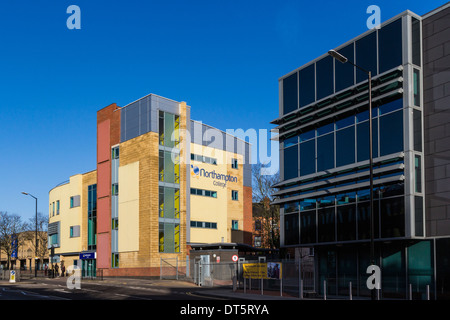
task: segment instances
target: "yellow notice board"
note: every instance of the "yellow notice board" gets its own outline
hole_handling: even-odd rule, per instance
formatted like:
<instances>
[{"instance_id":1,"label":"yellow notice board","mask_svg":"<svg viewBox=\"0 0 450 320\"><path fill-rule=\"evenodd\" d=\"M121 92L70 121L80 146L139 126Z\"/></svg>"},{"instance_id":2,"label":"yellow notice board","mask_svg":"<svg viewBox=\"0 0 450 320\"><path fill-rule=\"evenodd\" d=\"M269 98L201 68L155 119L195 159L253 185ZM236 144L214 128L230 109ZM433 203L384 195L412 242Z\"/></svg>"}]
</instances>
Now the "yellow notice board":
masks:
<instances>
[{"instance_id":1,"label":"yellow notice board","mask_svg":"<svg viewBox=\"0 0 450 320\"><path fill-rule=\"evenodd\" d=\"M279 262L270 262L268 263L253 263L243 264L243 268L244 278L261 279L282 279L282 264Z\"/></svg>"}]
</instances>

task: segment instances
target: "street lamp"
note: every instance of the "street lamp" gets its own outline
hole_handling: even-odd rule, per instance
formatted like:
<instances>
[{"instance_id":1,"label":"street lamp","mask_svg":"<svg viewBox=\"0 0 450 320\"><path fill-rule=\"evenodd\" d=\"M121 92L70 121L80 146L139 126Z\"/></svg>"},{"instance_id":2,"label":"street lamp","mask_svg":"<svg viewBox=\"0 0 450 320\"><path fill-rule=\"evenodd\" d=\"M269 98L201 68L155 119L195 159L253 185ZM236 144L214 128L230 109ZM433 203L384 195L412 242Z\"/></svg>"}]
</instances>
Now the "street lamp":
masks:
<instances>
[{"instance_id":1,"label":"street lamp","mask_svg":"<svg viewBox=\"0 0 450 320\"><path fill-rule=\"evenodd\" d=\"M37 277L37 267L36 258L38 255L38 251L37 253L38 247L37 229L38 228L37 215L37 197L25 192L22 192L22 194L31 196L32 197L35 199L35 217L36 221L35 232L35 277Z\"/></svg>"},{"instance_id":2,"label":"street lamp","mask_svg":"<svg viewBox=\"0 0 450 320\"><path fill-rule=\"evenodd\" d=\"M373 194L373 154L372 145L373 141L372 124L372 96L371 71L366 70L348 60L345 56L334 50L327 51L330 56L331 56L342 63L349 63L355 67L366 73L368 76L369 105L369 151L370 173L370 254L371 264L375 266L374 241L374 217ZM375 298L375 293L372 289L372 300L376 299Z\"/></svg>"}]
</instances>

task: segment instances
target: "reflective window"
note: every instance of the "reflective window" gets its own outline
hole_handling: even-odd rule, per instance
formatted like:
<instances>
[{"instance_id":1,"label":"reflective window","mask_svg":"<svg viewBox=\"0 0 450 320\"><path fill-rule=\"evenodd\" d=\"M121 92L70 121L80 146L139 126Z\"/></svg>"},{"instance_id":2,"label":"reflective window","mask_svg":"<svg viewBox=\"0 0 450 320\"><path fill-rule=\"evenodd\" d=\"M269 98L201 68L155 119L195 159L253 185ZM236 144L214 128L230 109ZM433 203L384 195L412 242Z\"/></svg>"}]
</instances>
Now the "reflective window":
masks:
<instances>
[{"instance_id":1,"label":"reflective window","mask_svg":"<svg viewBox=\"0 0 450 320\"><path fill-rule=\"evenodd\" d=\"M299 242L299 218L298 213L293 213L295 214L289 214L284 216L285 236L285 245L289 245L298 244Z\"/></svg>"},{"instance_id":2,"label":"reflective window","mask_svg":"<svg viewBox=\"0 0 450 320\"><path fill-rule=\"evenodd\" d=\"M298 176L298 146L294 146L289 148L284 149L284 179L286 180L290 179L295 178Z\"/></svg>"},{"instance_id":3,"label":"reflective window","mask_svg":"<svg viewBox=\"0 0 450 320\"><path fill-rule=\"evenodd\" d=\"M317 86L316 84L317 92L317 101L329 95L333 94L334 90L333 77L333 59L330 55L316 62L316 76Z\"/></svg>"},{"instance_id":4,"label":"reflective window","mask_svg":"<svg viewBox=\"0 0 450 320\"><path fill-rule=\"evenodd\" d=\"M400 237L404 236L405 232L405 222L404 201L404 197L395 197L393 198L383 199L380 201L381 211L381 235L383 238Z\"/></svg>"},{"instance_id":5,"label":"reflective window","mask_svg":"<svg viewBox=\"0 0 450 320\"><path fill-rule=\"evenodd\" d=\"M333 131L334 129L334 123L330 123L330 124L325 125L318 128L317 131L317 135L319 136Z\"/></svg>"},{"instance_id":6,"label":"reflective window","mask_svg":"<svg viewBox=\"0 0 450 320\"><path fill-rule=\"evenodd\" d=\"M300 224L300 236L301 242L302 244L307 243L315 243L316 241L316 211L314 210L309 210L311 211L306 211L301 213L300 216L301 221Z\"/></svg>"},{"instance_id":7,"label":"reflective window","mask_svg":"<svg viewBox=\"0 0 450 320\"><path fill-rule=\"evenodd\" d=\"M370 239L370 200L365 202L358 202L357 207L357 213L358 235L358 239L362 240L363 239ZM374 213L375 211L374 220L374 239L379 237L379 208L378 201L374 201Z\"/></svg>"},{"instance_id":8,"label":"reflective window","mask_svg":"<svg viewBox=\"0 0 450 320\"><path fill-rule=\"evenodd\" d=\"M399 152L403 150L403 113L401 109L400 111L394 112L384 116L380 116L380 156L388 155L389 154Z\"/></svg>"},{"instance_id":9,"label":"reflective window","mask_svg":"<svg viewBox=\"0 0 450 320\"><path fill-rule=\"evenodd\" d=\"M371 71L373 77L377 74L377 65L376 32L373 32L368 35L360 39L355 42L356 50L356 65L357 65L366 70ZM367 80L367 74L359 70L356 70L356 75L357 83L362 81Z\"/></svg>"},{"instance_id":10,"label":"reflective window","mask_svg":"<svg viewBox=\"0 0 450 320\"><path fill-rule=\"evenodd\" d=\"M337 206L337 240L340 241L352 240L356 240L356 204L349 205Z\"/></svg>"},{"instance_id":11,"label":"reflective window","mask_svg":"<svg viewBox=\"0 0 450 320\"><path fill-rule=\"evenodd\" d=\"M336 130L349 126L354 124L355 120L354 116L350 116L352 117L349 117L336 121L335 126L336 124Z\"/></svg>"},{"instance_id":12,"label":"reflective window","mask_svg":"<svg viewBox=\"0 0 450 320\"><path fill-rule=\"evenodd\" d=\"M300 144L300 176L302 176L310 174L315 173L316 166L315 165L315 141L314 139Z\"/></svg>"},{"instance_id":13,"label":"reflective window","mask_svg":"<svg viewBox=\"0 0 450 320\"><path fill-rule=\"evenodd\" d=\"M305 106L315 101L315 65L311 63L311 65L299 71L299 103L300 107Z\"/></svg>"},{"instance_id":14,"label":"reflective window","mask_svg":"<svg viewBox=\"0 0 450 320\"><path fill-rule=\"evenodd\" d=\"M312 131L303 132L305 133L300 134L300 142L302 142L308 140L309 140L315 137L315 130L310 130Z\"/></svg>"},{"instance_id":15,"label":"reflective window","mask_svg":"<svg viewBox=\"0 0 450 320\"><path fill-rule=\"evenodd\" d=\"M289 202L284 205L284 213L286 213L295 212L299 210L299 202Z\"/></svg>"},{"instance_id":16,"label":"reflective window","mask_svg":"<svg viewBox=\"0 0 450 320\"><path fill-rule=\"evenodd\" d=\"M283 80L283 113L286 114L298 108L297 81L297 73L294 73L294 74L284 79Z\"/></svg>"},{"instance_id":17,"label":"reflective window","mask_svg":"<svg viewBox=\"0 0 450 320\"><path fill-rule=\"evenodd\" d=\"M423 201L422 197L416 196L415 197L415 206L414 210L415 218L415 235L418 236L423 236Z\"/></svg>"},{"instance_id":18,"label":"reflective window","mask_svg":"<svg viewBox=\"0 0 450 320\"><path fill-rule=\"evenodd\" d=\"M418 151L422 151L422 128L421 115L421 111L414 109L413 112L413 117L414 145L414 150Z\"/></svg>"},{"instance_id":19,"label":"reflective window","mask_svg":"<svg viewBox=\"0 0 450 320\"><path fill-rule=\"evenodd\" d=\"M403 108L403 99L397 99L395 100L382 105L379 107L380 115L381 115Z\"/></svg>"},{"instance_id":20,"label":"reflective window","mask_svg":"<svg viewBox=\"0 0 450 320\"><path fill-rule=\"evenodd\" d=\"M300 201L300 210L302 211L311 210L316 208L316 199L304 199Z\"/></svg>"},{"instance_id":21,"label":"reflective window","mask_svg":"<svg viewBox=\"0 0 450 320\"><path fill-rule=\"evenodd\" d=\"M335 241L335 206L331 207L325 208L318 210L318 242L330 242Z\"/></svg>"},{"instance_id":22,"label":"reflective window","mask_svg":"<svg viewBox=\"0 0 450 320\"><path fill-rule=\"evenodd\" d=\"M355 129L354 125L349 127L336 131L336 167L337 167L353 163L355 162Z\"/></svg>"},{"instance_id":23,"label":"reflective window","mask_svg":"<svg viewBox=\"0 0 450 320\"><path fill-rule=\"evenodd\" d=\"M418 66L421 66L421 54L420 43L421 39L420 32L420 22L417 18L412 18L412 63Z\"/></svg>"},{"instance_id":24,"label":"reflective window","mask_svg":"<svg viewBox=\"0 0 450 320\"><path fill-rule=\"evenodd\" d=\"M422 191L421 169L421 159L420 155L415 155L414 159L415 167L415 192L421 193Z\"/></svg>"},{"instance_id":25,"label":"reflective window","mask_svg":"<svg viewBox=\"0 0 450 320\"><path fill-rule=\"evenodd\" d=\"M286 148L294 145L298 143L298 136L295 136L288 138L284 140L284 148Z\"/></svg>"},{"instance_id":26,"label":"reflective window","mask_svg":"<svg viewBox=\"0 0 450 320\"><path fill-rule=\"evenodd\" d=\"M413 86L414 104L416 106L420 106L420 71L416 69L414 69L413 74Z\"/></svg>"},{"instance_id":27,"label":"reflective window","mask_svg":"<svg viewBox=\"0 0 450 320\"><path fill-rule=\"evenodd\" d=\"M338 61L335 61L335 91L337 92L346 88L350 86L354 85L354 68L352 64L348 63L342 63ZM354 45L353 43L337 51L341 54L346 57L349 61L354 62Z\"/></svg>"},{"instance_id":28,"label":"reflective window","mask_svg":"<svg viewBox=\"0 0 450 320\"><path fill-rule=\"evenodd\" d=\"M329 169L334 168L334 134L332 133L317 138L317 171L323 171Z\"/></svg>"},{"instance_id":29,"label":"reflective window","mask_svg":"<svg viewBox=\"0 0 450 320\"><path fill-rule=\"evenodd\" d=\"M357 125L357 161L363 161L369 159L369 122L365 121ZM377 122L377 118L372 121L373 148L372 152L374 158L378 156L378 137Z\"/></svg>"},{"instance_id":30,"label":"reflective window","mask_svg":"<svg viewBox=\"0 0 450 320\"><path fill-rule=\"evenodd\" d=\"M379 72L382 73L393 68L397 66L402 65L402 20L401 18L383 27L378 31L379 59Z\"/></svg>"}]
</instances>

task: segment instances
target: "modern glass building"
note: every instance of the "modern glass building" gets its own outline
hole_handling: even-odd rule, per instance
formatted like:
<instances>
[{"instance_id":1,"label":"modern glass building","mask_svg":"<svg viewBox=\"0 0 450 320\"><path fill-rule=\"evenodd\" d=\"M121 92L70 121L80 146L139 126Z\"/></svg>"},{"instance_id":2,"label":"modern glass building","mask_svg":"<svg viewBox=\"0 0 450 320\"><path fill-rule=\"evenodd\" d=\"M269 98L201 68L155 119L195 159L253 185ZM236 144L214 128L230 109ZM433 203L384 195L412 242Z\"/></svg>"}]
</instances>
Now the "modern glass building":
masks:
<instances>
[{"instance_id":1,"label":"modern glass building","mask_svg":"<svg viewBox=\"0 0 450 320\"><path fill-rule=\"evenodd\" d=\"M450 116L433 107L440 98L431 89L442 86L442 95L449 100L450 64L437 60L449 54L450 6L447 4L422 17L407 10L381 24L380 28L370 30L334 49L353 63L372 72L372 102L374 231L376 264L382 269L382 297L407 298L411 287L414 298L424 298L428 287L433 297L443 297L449 288L447 281L450 272L440 267L449 257L446 236L450 235L449 220L450 196L448 187L438 197L444 204L436 205L436 181L446 176L436 176L436 146L445 144L435 138L430 139L430 133L440 133L439 139L449 133L445 128L446 122L450 127ZM371 294L365 283L368 277L366 270L370 263L370 226L369 95L367 74L349 63L342 63L326 54L279 78L280 101L278 118L272 121L279 131L280 149L280 183L276 185L278 199L273 202L281 206L281 237L283 247L314 247L315 255L317 291L322 294L324 279L328 294L348 294L350 280L354 295L367 296ZM442 147L441 161L450 167L449 148ZM435 68L439 61L444 68ZM443 49L439 57L436 48Z\"/></svg>"}]
</instances>

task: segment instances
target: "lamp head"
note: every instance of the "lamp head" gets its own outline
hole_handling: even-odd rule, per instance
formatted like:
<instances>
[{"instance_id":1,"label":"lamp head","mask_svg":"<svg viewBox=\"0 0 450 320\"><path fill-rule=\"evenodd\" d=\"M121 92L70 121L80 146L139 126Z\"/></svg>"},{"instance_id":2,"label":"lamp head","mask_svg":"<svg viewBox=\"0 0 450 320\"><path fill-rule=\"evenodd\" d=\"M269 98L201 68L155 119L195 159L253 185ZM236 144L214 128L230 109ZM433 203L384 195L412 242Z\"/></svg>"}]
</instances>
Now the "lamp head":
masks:
<instances>
[{"instance_id":1,"label":"lamp head","mask_svg":"<svg viewBox=\"0 0 450 320\"><path fill-rule=\"evenodd\" d=\"M341 63L345 63L349 60L346 57L334 50L329 50L328 53L330 55L334 58L341 62Z\"/></svg>"}]
</instances>

